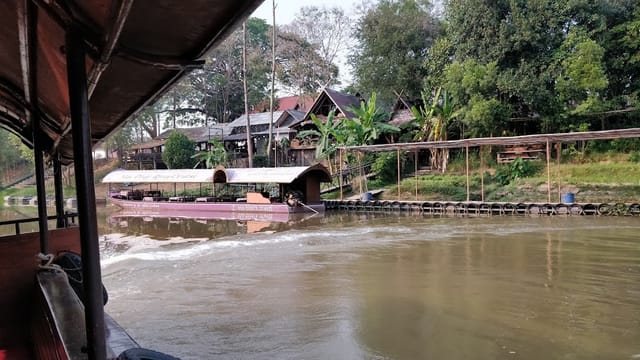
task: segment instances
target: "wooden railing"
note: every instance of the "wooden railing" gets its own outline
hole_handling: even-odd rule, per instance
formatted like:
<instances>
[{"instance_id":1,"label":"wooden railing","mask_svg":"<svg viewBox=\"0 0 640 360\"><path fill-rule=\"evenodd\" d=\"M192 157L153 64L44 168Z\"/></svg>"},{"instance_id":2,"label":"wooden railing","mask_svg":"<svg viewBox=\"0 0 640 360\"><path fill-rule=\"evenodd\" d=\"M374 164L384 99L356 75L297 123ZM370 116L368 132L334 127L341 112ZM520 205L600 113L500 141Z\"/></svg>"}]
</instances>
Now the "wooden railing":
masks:
<instances>
[{"instance_id":1,"label":"wooden railing","mask_svg":"<svg viewBox=\"0 0 640 360\"><path fill-rule=\"evenodd\" d=\"M19 235L21 232L20 228L20 224L35 222L39 221L39 218L26 218L22 219L16 219L12 220L0 221L0 226L9 225L15 225L15 235ZM75 213L68 212L70 213L66 213L62 216L64 223L64 227L68 227L75 224L75 220L78 214L74 212ZM54 220L58 219L57 215L52 215L47 217L48 220Z\"/></svg>"}]
</instances>

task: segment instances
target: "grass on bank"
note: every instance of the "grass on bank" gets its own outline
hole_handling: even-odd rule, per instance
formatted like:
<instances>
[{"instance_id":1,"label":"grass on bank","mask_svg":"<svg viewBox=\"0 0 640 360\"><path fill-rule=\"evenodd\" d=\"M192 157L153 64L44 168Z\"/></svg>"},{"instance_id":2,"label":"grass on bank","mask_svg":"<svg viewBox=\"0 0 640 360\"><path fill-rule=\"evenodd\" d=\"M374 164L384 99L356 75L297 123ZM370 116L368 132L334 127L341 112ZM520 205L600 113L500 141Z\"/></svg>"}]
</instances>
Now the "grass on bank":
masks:
<instances>
[{"instance_id":1,"label":"grass on bank","mask_svg":"<svg viewBox=\"0 0 640 360\"><path fill-rule=\"evenodd\" d=\"M633 154L597 154L575 158L567 156L559 165L555 162L551 163L548 170L544 160L524 161L520 164L497 164L491 159L485 156L484 167L484 179L481 175L480 161L477 153L470 156L469 199L473 201L538 202L547 202L551 193L551 202L559 202L562 194L570 192L575 194L576 202L623 202L627 203L640 202L640 164ZM369 182L369 189L384 188L382 199L397 200L434 201L438 200L457 201L467 201L466 160L459 157L452 160L446 173L434 172L416 177L411 175L405 176L401 182L399 194L396 180L385 182L376 180ZM549 192L548 173L551 179Z\"/></svg>"}]
</instances>

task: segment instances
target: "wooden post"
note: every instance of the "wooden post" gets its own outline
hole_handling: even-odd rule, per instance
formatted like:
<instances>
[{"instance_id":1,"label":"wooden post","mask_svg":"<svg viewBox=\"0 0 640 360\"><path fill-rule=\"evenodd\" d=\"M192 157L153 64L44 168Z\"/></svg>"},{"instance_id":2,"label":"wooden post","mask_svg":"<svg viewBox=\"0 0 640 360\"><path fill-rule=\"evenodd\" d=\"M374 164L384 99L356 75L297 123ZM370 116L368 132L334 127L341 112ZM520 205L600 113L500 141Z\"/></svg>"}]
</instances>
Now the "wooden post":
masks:
<instances>
[{"instance_id":1,"label":"wooden post","mask_svg":"<svg viewBox=\"0 0 640 360\"><path fill-rule=\"evenodd\" d=\"M546 146L546 151L547 169L547 173L548 201L550 204L551 200L551 183L550 178L551 180L550 173L550 142L548 138L547 137Z\"/></svg>"},{"instance_id":2,"label":"wooden post","mask_svg":"<svg viewBox=\"0 0 640 360\"><path fill-rule=\"evenodd\" d=\"M400 188L401 178L400 157L400 149L398 146L397 151L397 176L398 196L398 202L400 199L401 192Z\"/></svg>"},{"instance_id":3,"label":"wooden post","mask_svg":"<svg viewBox=\"0 0 640 360\"><path fill-rule=\"evenodd\" d=\"M340 149L339 155L339 159L340 165L339 163L340 168L339 177L339 186L340 196L340 200L343 200L343 149Z\"/></svg>"},{"instance_id":4,"label":"wooden post","mask_svg":"<svg viewBox=\"0 0 640 360\"><path fill-rule=\"evenodd\" d=\"M557 167L556 176L558 184L558 197L560 203L561 201L561 190L560 169L561 149L561 144L559 141L556 145L557 163Z\"/></svg>"},{"instance_id":5,"label":"wooden post","mask_svg":"<svg viewBox=\"0 0 640 360\"><path fill-rule=\"evenodd\" d=\"M479 149L480 155L480 161L481 181L481 201L484 202L484 172L483 153L483 147L481 144Z\"/></svg>"},{"instance_id":6,"label":"wooden post","mask_svg":"<svg viewBox=\"0 0 640 360\"><path fill-rule=\"evenodd\" d=\"M418 152L417 148L415 149L414 150L414 164L415 170L414 174L415 178L415 199L417 202L418 198Z\"/></svg>"},{"instance_id":7,"label":"wooden post","mask_svg":"<svg viewBox=\"0 0 640 360\"><path fill-rule=\"evenodd\" d=\"M466 191L467 195L466 200L468 203L470 200L470 187L469 168L469 144L467 143L465 144L466 152Z\"/></svg>"}]
</instances>

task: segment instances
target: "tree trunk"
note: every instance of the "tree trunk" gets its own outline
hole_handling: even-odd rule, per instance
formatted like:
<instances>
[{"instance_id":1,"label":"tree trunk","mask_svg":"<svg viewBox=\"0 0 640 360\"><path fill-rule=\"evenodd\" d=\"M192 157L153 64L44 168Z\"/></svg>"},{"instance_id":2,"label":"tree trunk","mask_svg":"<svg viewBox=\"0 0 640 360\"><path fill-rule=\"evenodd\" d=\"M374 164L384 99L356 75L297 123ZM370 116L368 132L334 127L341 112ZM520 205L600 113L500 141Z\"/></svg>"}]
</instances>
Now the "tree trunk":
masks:
<instances>
[{"instance_id":1,"label":"tree trunk","mask_svg":"<svg viewBox=\"0 0 640 360\"><path fill-rule=\"evenodd\" d=\"M275 77L276 59L276 22L275 11L276 7L275 0L272 0L272 14L273 18L272 35L272 53L271 82L270 105L270 118L268 139L267 150L267 158L271 161L273 134L274 108ZM275 155L273 158L277 158Z\"/></svg>"}]
</instances>

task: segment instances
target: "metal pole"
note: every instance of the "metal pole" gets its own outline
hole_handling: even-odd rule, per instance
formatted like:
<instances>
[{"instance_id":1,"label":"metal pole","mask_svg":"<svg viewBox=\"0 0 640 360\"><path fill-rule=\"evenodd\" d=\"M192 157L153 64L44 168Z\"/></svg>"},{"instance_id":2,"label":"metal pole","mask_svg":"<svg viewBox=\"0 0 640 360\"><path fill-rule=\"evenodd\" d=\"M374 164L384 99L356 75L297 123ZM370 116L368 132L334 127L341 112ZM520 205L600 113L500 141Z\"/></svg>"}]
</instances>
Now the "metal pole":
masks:
<instances>
[{"instance_id":1,"label":"metal pole","mask_svg":"<svg viewBox=\"0 0 640 360\"><path fill-rule=\"evenodd\" d=\"M70 109L72 128L75 172L78 203L78 214L80 229L83 283L85 295L85 319L87 342L87 355L90 360L106 360L106 351L103 299L100 263L97 220L95 204L95 192L92 160L90 155L92 147L91 129L90 125L84 42L81 31L77 25L72 24L66 34L66 54Z\"/></svg>"},{"instance_id":2,"label":"metal pole","mask_svg":"<svg viewBox=\"0 0 640 360\"><path fill-rule=\"evenodd\" d=\"M548 201L550 204L551 200L551 186L550 165L550 142L548 138L547 137L546 144L546 150L547 170L547 177L548 197Z\"/></svg>"},{"instance_id":3,"label":"metal pole","mask_svg":"<svg viewBox=\"0 0 640 360\"><path fill-rule=\"evenodd\" d=\"M469 147L468 143L465 144L466 150L466 197L466 201L469 202L470 200L470 188L469 169Z\"/></svg>"},{"instance_id":4,"label":"metal pole","mask_svg":"<svg viewBox=\"0 0 640 360\"><path fill-rule=\"evenodd\" d=\"M42 141L40 141L41 122L38 101L37 43L38 39L37 29L38 17L38 7L32 2L25 2L25 12L20 14L20 25L23 31L23 36L19 37L22 43L21 54L21 60L23 68L23 75L26 86L26 97L29 104L29 118L31 123L37 196L36 195L38 209L39 229L40 251L45 254L49 253L49 246L48 227L46 203L46 193L44 167Z\"/></svg>"},{"instance_id":5,"label":"metal pole","mask_svg":"<svg viewBox=\"0 0 640 360\"><path fill-rule=\"evenodd\" d=\"M61 163L57 155L53 158L54 180L55 197L56 219L57 217L56 226L58 228L62 228L66 226L66 220L64 216L64 200L62 178L62 168Z\"/></svg>"}]
</instances>

